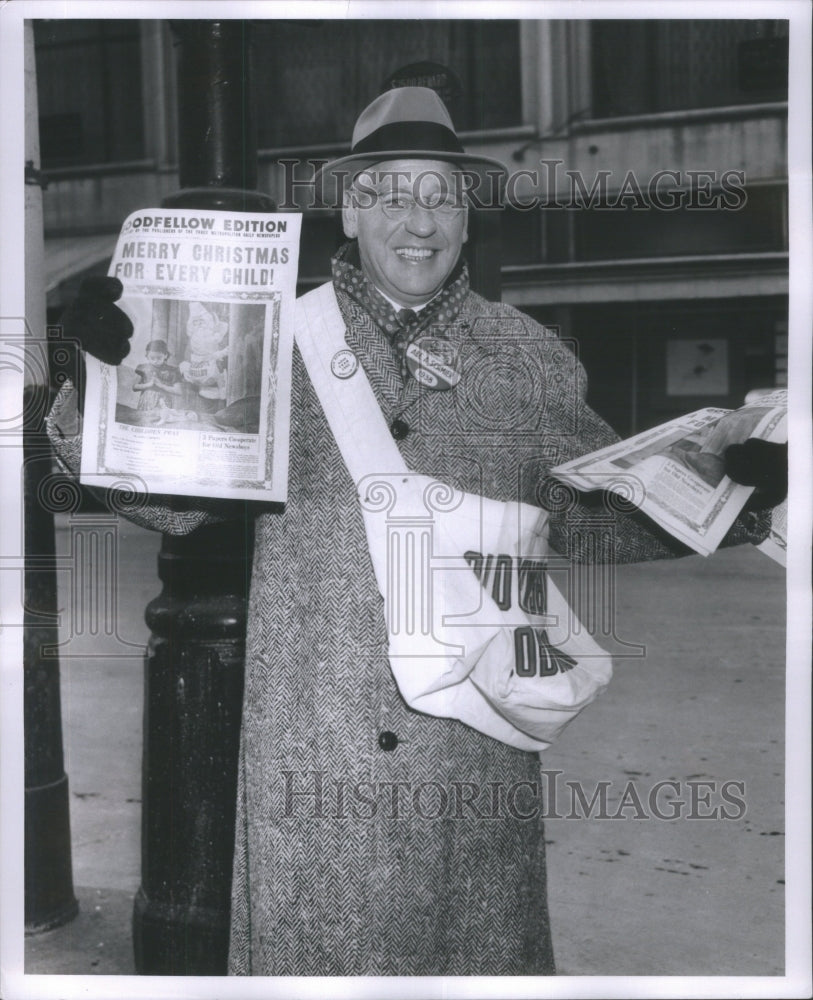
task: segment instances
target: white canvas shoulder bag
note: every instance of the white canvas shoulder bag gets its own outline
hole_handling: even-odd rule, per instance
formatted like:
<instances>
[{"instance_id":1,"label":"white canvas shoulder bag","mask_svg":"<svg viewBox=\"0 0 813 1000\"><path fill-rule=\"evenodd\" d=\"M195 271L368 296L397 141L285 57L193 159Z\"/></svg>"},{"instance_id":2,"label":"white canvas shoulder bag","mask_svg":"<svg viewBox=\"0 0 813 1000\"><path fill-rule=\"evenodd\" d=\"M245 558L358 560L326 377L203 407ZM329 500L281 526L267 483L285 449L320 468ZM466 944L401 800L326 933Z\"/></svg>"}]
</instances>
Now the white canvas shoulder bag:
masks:
<instances>
[{"instance_id":1,"label":"white canvas shoulder bag","mask_svg":"<svg viewBox=\"0 0 813 1000\"><path fill-rule=\"evenodd\" d=\"M439 481L409 472L392 436L363 369L345 343L345 326L330 282L299 298L296 311L296 342L343 459L357 489L377 584L384 599L391 668L400 692L409 706L425 714L456 719L521 750L544 751L570 721L605 688L612 674L611 658L585 631L551 578L549 560L563 561L548 548L547 512L523 503L508 503L457 490Z\"/></svg>"}]
</instances>

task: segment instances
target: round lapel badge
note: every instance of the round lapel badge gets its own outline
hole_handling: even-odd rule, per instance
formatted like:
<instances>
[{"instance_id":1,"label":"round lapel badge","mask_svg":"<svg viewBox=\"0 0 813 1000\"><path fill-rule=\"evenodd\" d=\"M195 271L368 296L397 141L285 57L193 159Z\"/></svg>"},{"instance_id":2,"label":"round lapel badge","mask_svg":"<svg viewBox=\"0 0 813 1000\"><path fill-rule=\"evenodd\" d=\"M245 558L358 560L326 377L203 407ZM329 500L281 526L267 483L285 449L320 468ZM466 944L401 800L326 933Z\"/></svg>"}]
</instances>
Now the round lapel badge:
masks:
<instances>
[{"instance_id":1,"label":"round lapel badge","mask_svg":"<svg viewBox=\"0 0 813 1000\"><path fill-rule=\"evenodd\" d=\"M333 357L331 361L331 370L334 376L341 379L348 379L357 371L359 363L354 353L349 349L341 349Z\"/></svg>"},{"instance_id":2,"label":"round lapel badge","mask_svg":"<svg viewBox=\"0 0 813 1000\"><path fill-rule=\"evenodd\" d=\"M439 391L451 389L459 382L461 377L458 367L457 350L451 342L442 338L426 336L416 339L406 350L407 365L414 378L421 384L430 389Z\"/></svg>"}]
</instances>

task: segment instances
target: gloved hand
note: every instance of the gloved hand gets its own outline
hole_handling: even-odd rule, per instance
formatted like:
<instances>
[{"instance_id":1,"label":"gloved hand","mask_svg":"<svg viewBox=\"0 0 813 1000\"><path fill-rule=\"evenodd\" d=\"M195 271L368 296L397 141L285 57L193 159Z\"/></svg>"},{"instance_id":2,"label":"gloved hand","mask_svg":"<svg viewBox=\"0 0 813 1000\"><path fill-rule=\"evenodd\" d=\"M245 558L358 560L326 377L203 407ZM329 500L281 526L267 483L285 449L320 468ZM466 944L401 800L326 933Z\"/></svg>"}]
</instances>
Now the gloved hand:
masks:
<instances>
[{"instance_id":1,"label":"gloved hand","mask_svg":"<svg viewBox=\"0 0 813 1000\"><path fill-rule=\"evenodd\" d=\"M774 507L783 501L787 495L788 483L788 452L787 443L781 444L773 443L750 437L745 443L728 445L723 454L726 474L734 481L743 485L754 486L755 490L745 508L751 510L763 510Z\"/></svg>"},{"instance_id":2,"label":"gloved hand","mask_svg":"<svg viewBox=\"0 0 813 1000\"><path fill-rule=\"evenodd\" d=\"M77 341L82 350L110 365L118 365L129 352L133 326L128 316L114 304L122 295L123 287L119 279L112 277L90 277L82 281L77 298L68 306L62 315L61 322L65 338Z\"/></svg>"}]
</instances>

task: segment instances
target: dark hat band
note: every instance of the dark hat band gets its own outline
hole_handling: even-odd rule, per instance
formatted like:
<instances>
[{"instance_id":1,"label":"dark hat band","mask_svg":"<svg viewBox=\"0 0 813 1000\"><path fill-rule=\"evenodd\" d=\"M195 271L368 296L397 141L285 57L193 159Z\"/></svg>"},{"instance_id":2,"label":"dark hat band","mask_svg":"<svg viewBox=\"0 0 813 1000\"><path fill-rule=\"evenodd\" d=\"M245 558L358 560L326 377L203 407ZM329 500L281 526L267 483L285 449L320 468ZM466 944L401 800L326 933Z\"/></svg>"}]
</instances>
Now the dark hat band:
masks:
<instances>
[{"instance_id":1,"label":"dark hat band","mask_svg":"<svg viewBox=\"0 0 813 1000\"><path fill-rule=\"evenodd\" d=\"M408 121L389 123L381 126L359 141L352 149L353 155L384 153L394 150L412 150L425 156L428 151L440 153L464 153L463 148L454 132L445 125L429 121Z\"/></svg>"}]
</instances>

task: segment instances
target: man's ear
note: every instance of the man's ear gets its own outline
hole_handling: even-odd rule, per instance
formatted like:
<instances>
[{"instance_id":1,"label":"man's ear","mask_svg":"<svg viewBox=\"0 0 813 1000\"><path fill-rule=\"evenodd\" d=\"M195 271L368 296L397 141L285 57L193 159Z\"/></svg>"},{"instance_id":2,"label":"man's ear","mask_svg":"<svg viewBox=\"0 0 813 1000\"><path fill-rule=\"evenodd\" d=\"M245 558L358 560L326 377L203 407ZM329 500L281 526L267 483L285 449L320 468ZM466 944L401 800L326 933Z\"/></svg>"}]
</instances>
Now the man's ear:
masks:
<instances>
[{"instance_id":1,"label":"man's ear","mask_svg":"<svg viewBox=\"0 0 813 1000\"><path fill-rule=\"evenodd\" d=\"M354 199L352 189L345 191L343 199L342 216L342 223L345 236L350 239L357 237L358 233L358 208Z\"/></svg>"}]
</instances>

